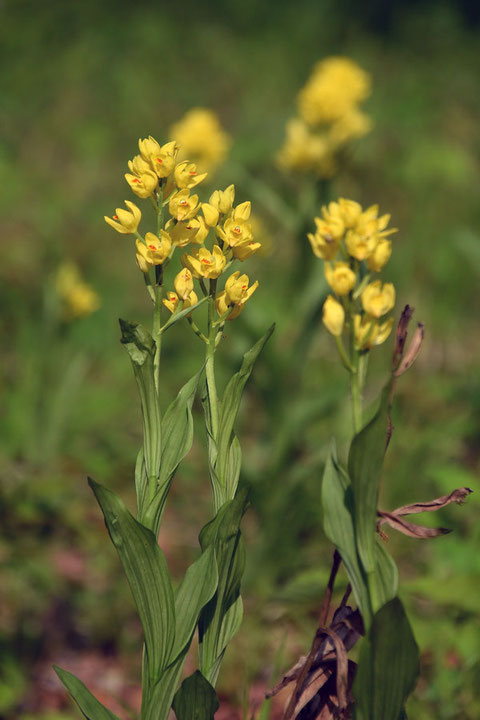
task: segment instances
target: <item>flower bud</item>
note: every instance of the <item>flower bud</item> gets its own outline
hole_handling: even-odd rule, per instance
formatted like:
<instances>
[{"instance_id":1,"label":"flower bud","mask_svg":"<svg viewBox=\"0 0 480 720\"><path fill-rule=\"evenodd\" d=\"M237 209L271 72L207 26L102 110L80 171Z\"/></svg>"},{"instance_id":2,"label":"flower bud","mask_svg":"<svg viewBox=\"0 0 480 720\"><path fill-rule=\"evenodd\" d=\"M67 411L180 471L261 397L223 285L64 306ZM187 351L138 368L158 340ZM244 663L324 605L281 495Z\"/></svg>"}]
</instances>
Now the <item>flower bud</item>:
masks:
<instances>
[{"instance_id":1,"label":"flower bud","mask_svg":"<svg viewBox=\"0 0 480 720\"><path fill-rule=\"evenodd\" d=\"M395 290L392 283L385 283L382 288L381 280L378 280L371 283L364 289L361 296L362 306L366 313L376 318L380 318L392 309L395 303Z\"/></svg>"},{"instance_id":2,"label":"flower bud","mask_svg":"<svg viewBox=\"0 0 480 720\"><path fill-rule=\"evenodd\" d=\"M209 200L209 203L219 211L222 215L228 215L231 211L233 205L235 194L235 189L233 183L223 191L219 190L214 191Z\"/></svg>"},{"instance_id":3,"label":"flower bud","mask_svg":"<svg viewBox=\"0 0 480 720\"><path fill-rule=\"evenodd\" d=\"M322 319L325 326L330 333L335 336L339 336L342 334L345 317L345 312L343 306L332 295L328 295L323 306L323 315Z\"/></svg>"},{"instance_id":4,"label":"flower bud","mask_svg":"<svg viewBox=\"0 0 480 720\"><path fill-rule=\"evenodd\" d=\"M183 268L176 276L174 280L174 285L175 291L181 300L186 300L194 288L194 286L192 274L189 269Z\"/></svg>"},{"instance_id":5,"label":"flower bud","mask_svg":"<svg viewBox=\"0 0 480 720\"><path fill-rule=\"evenodd\" d=\"M346 295L354 288L356 280L356 275L346 262L335 262L333 268L330 262L325 262L325 276L329 285L338 296Z\"/></svg>"},{"instance_id":6,"label":"flower bud","mask_svg":"<svg viewBox=\"0 0 480 720\"><path fill-rule=\"evenodd\" d=\"M132 202L126 200L125 203L128 209L116 208L116 214L111 218L104 216L106 222L121 234L133 234L137 231L141 218L141 210Z\"/></svg>"},{"instance_id":7,"label":"flower bud","mask_svg":"<svg viewBox=\"0 0 480 720\"><path fill-rule=\"evenodd\" d=\"M379 272L386 264L391 256L392 248L391 241L381 238L377 244L372 254L366 260L367 268L371 271Z\"/></svg>"}]
</instances>

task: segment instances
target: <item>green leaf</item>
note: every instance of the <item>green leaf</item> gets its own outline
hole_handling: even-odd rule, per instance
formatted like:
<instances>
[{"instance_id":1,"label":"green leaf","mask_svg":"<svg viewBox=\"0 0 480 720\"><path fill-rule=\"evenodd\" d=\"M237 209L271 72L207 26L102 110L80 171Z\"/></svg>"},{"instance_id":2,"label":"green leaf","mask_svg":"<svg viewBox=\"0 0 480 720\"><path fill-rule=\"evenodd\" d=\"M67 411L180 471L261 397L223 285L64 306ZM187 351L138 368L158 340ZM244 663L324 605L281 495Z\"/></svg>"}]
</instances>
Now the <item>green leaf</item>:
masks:
<instances>
[{"instance_id":1,"label":"green leaf","mask_svg":"<svg viewBox=\"0 0 480 720\"><path fill-rule=\"evenodd\" d=\"M177 720L213 720L215 713L219 707L219 702L214 689L198 669L194 674L184 680L173 701L173 707Z\"/></svg>"},{"instance_id":2,"label":"green leaf","mask_svg":"<svg viewBox=\"0 0 480 720\"><path fill-rule=\"evenodd\" d=\"M351 481L354 499L354 521L358 552L366 572L374 573L376 564L375 541L376 518L379 480L385 454L388 408L391 385L391 380L384 389L382 393L379 409L371 421L353 438L348 459L348 473Z\"/></svg>"},{"instance_id":3,"label":"green leaf","mask_svg":"<svg viewBox=\"0 0 480 720\"><path fill-rule=\"evenodd\" d=\"M144 709L142 704L142 720L168 720L169 715L172 703L181 675L187 653L187 648L180 654L173 663L169 665L159 680L151 689Z\"/></svg>"},{"instance_id":4,"label":"green leaf","mask_svg":"<svg viewBox=\"0 0 480 720\"><path fill-rule=\"evenodd\" d=\"M175 603L176 625L175 641L171 656L173 660L179 655L190 642L198 620L199 615L202 609L212 598L217 588L218 576L214 546L210 545L200 557L188 568L180 585L175 594Z\"/></svg>"},{"instance_id":5,"label":"green leaf","mask_svg":"<svg viewBox=\"0 0 480 720\"><path fill-rule=\"evenodd\" d=\"M162 514L173 477L181 461L190 450L193 439L193 419L191 410L195 396L199 379L203 371L203 367L199 372L190 379L181 389L175 399L166 410L161 424L162 450L156 493L152 501L139 519L148 527L152 528L154 535L158 533Z\"/></svg>"},{"instance_id":6,"label":"green leaf","mask_svg":"<svg viewBox=\"0 0 480 720\"><path fill-rule=\"evenodd\" d=\"M218 569L218 587L214 596L201 612L199 623L200 667L205 676L213 685L216 680L223 655L227 645L237 630L241 621L242 609L240 594L240 586L245 564L245 551L241 537L239 526L247 505L247 492L242 488L233 500L224 504L213 520L204 527L200 535L200 543L204 553L210 545L214 547Z\"/></svg>"},{"instance_id":7,"label":"green leaf","mask_svg":"<svg viewBox=\"0 0 480 720\"><path fill-rule=\"evenodd\" d=\"M72 697L87 720L119 720L117 716L100 703L79 679L69 672L54 665L54 669L60 680Z\"/></svg>"},{"instance_id":8,"label":"green leaf","mask_svg":"<svg viewBox=\"0 0 480 720\"><path fill-rule=\"evenodd\" d=\"M177 313L174 313L168 320L162 328L161 331L163 333L174 325L186 316L190 314L204 303L205 303L208 298L207 296L202 298L195 304L181 310Z\"/></svg>"},{"instance_id":9,"label":"green leaf","mask_svg":"<svg viewBox=\"0 0 480 720\"><path fill-rule=\"evenodd\" d=\"M381 607L396 596L398 591L398 569L393 559L386 550L382 541L377 539L375 547L376 555L376 585L378 597L378 607L374 607L374 612Z\"/></svg>"},{"instance_id":10,"label":"green leaf","mask_svg":"<svg viewBox=\"0 0 480 720\"><path fill-rule=\"evenodd\" d=\"M123 503L114 493L89 478L89 483L103 512L107 529L116 548L126 574L137 607L144 631L149 681L153 684L157 681L168 663L174 643L175 623L174 597L167 565L163 553L157 543L154 535L150 530L134 519Z\"/></svg>"},{"instance_id":11,"label":"green leaf","mask_svg":"<svg viewBox=\"0 0 480 720\"><path fill-rule=\"evenodd\" d=\"M400 720L407 697L414 689L419 671L419 651L402 604L397 597L387 603L375 614L369 631L362 645L353 691L356 700L355 713L355 720Z\"/></svg>"},{"instance_id":12,"label":"green leaf","mask_svg":"<svg viewBox=\"0 0 480 720\"><path fill-rule=\"evenodd\" d=\"M323 524L325 533L338 549L343 561L358 605L364 618L368 618L371 612L365 574L357 552L353 516L354 510L352 489L348 477L340 469L337 463L335 444L332 442L332 448L325 467L322 484Z\"/></svg>"},{"instance_id":13,"label":"green leaf","mask_svg":"<svg viewBox=\"0 0 480 720\"><path fill-rule=\"evenodd\" d=\"M236 464L231 462L230 449L233 442L233 429L240 405L244 387L250 376L257 358L272 334L275 326L273 324L265 335L244 355L240 370L232 377L225 390L220 408L219 427L217 442L216 474L222 486L230 488L230 494L226 494L226 498L233 498L235 491L234 483L228 474L232 467L236 469Z\"/></svg>"},{"instance_id":14,"label":"green leaf","mask_svg":"<svg viewBox=\"0 0 480 720\"><path fill-rule=\"evenodd\" d=\"M144 451L142 446L137 455L135 470L135 486L137 498L137 519L141 522L141 517L146 499L148 490L148 477L147 477L144 459Z\"/></svg>"},{"instance_id":15,"label":"green leaf","mask_svg":"<svg viewBox=\"0 0 480 720\"><path fill-rule=\"evenodd\" d=\"M160 412L155 385L154 370L155 343L149 332L140 325L119 319L122 334L121 341L130 357L140 396L143 422L144 450L144 461L149 482L155 485L159 474L161 454L161 431Z\"/></svg>"}]
</instances>

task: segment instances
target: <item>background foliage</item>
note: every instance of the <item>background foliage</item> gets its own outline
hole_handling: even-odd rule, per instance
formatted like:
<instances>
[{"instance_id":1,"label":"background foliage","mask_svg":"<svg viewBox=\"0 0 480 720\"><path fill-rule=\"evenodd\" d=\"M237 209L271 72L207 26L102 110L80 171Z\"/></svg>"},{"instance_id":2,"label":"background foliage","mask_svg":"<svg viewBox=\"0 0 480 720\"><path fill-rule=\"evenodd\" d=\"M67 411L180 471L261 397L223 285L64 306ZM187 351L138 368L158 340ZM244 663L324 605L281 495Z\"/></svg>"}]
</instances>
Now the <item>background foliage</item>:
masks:
<instances>
[{"instance_id":1,"label":"background foliage","mask_svg":"<svg viewBox=\"0 0 480 720\"><path fill-rule=\"evenodd\" d=\"M290 446L284 460L291 472L274 475L271 455L280 447L275 427L279 387L291 338L297 291L306 278L292 275L305 239L294 234L287 212L309 202L307 182L279 175L271 159L283 140L285 122L294 112L295 96L316 60L331 54L347 54L373 75L373 93L365 108L374 120L374 131L356 144L333 184L332 195L349 196L365 205L378 202L399 229L387 275L397 286L399 308L409 301L427 328L426 340L419 362L402 380L394 416L396 430L387 460L381 505L387 508L440 495L463 485L476 488L480 440L478 293L480 267L478 17L466 3L372 3L361 13L353 2L244 2L114 3L6 0L0 5L1 105L0 159L2 235L1 288L2 312L1 520L0 717L57 720L76 717L53 677L52 662L68 667L88 683L91 674L104 694L134 707L138 701L135 672L141 640L132 605L85 480L88 473L132 502L134 460L142 427L129 365L118 344L117 316L146 320L149 312L128 238L114 236L102 219L128 196L122 174L139 138L151 133L160 139L188 108L199 105L213 108L234 140L228 162L213 178L215 188L236 182L238 201L251 197L269 236L270 254L255 261L260 288L224 346L223 362L229 370L255 337L276 319L279 331L256 369L243 410L242 431L246 478L252 482L256 509L246 517L247 544L251 549L245 589L246 621L228 654L220 689L233 708L241 708L249 687L253 700L271 683L275 663L287 668L309 644L331 553L321 529L320 478L332 434L348 439L346 375L338 366L332 341L315 321L311 342L289 371L287 386L295 389L288 406ZM392 535L389 548L399 563L402 590L422 653L422 678L410 703L411 717L449 719L479 717L480 626L477 596L480 533L474 496L463 512L448 507L435 519L455 533L425 544ZM210 518L205 454L197 439L183 472L176 479L161 540L172 572L181 575L195 554L195 529ZM101 308L90 317L68 324L61 321L53 280L58 264L72 258L101 297ZM201 361L185 329L172 331L164 363L164 392L169 398ZM387 350L373 361L379 386L388 363ZM262 182L285 199L275 205Z\"/></svg>"}]
</instances>

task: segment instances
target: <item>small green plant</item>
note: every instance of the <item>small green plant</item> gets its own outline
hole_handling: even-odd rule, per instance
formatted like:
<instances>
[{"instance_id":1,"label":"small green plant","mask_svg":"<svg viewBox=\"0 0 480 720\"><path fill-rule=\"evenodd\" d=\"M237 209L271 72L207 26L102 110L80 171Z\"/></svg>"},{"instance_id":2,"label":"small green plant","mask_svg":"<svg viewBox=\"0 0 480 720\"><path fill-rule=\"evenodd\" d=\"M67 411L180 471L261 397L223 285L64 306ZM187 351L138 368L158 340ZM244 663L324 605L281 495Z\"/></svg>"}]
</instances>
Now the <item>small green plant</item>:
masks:
<instances>
[{"instance_id":1,"label":"small green plant","mask_svg":"<svg viewBox=\"0 0 480 720\"><path fill-rule=\"evenodd\" d=\"M413 311L406 305L398 324L390 376L381 393L376 411L368 422L364 421L363 394L370 352L387 339L393 326L394 286L375 278L389 260L392 248L388 229L389 215L379 216L377 205L365 210L356 202L342 198L322 209L322 218L315 218L316 232L309 237L314 254L325 262L325 276L333 294L328 295L323 306L323 323L335 339L340 359L350 376L353 435L346 463L339 459L334 441L325 466L322 486L323 520L324 531L335 547L332 569L310 653L290 670L269 695L294 682L294 688L283 718L355 718L359 720L401 720L406 717L405 703L416 684L419 668L419 650L398 592L398 573L394 561L385 548L386 537L380 527L385 524L413 538L427 538L445 534L449 530L423 527L405 520L405 516L439 509L452 502L462 503L472 490L463 487L430 502L413 503L388 512L378 508L379 488L384 457L393 431L391 409L397 380L415 362L425 334L420 322L407 349L407 330ZM339 607L331 614L330 605L336 576L341 564L345 567L349 584ZM357 664L348 658L348 653L363 635ZM351 592L356 604L356 610L346 604Z\"/></svg>"},{"instance_id":2,"label":"small green plant","mask_svg":"<svg viewBox=\"0 0 480 720\"><path fill-rule=\"evenodd\" d=\"M178 719L213 717L218 704L214 688L228 643L237 631L242 619L241 580L246 559L239 526L247 505L247 493L239 484L242 449L233 429L244 389L257 358L272 332L273 327L245 354L240 370L232 376L221 396L217 389L215 355L222 340L225 323L237 318L258 286L238 270L230 273L221 291L217 285L234 263L242 263L260 247L251 234L250 201L234 206L234 186L213 193L206 204L191 190L204 180L206 173L199 174L195 165L187 161L177 162L178 145L173 141L161 146L151 137L139 141L140 154L130 161L126 180L136 195L151 202L156 218L155 232L139 233L142 211L130 201L112 217L104 218L117 232L135 236L136 259L154 308L152 333L141 325L121 320L121 341L130 358L139 392L143 421L143 446L138 455L135 471L137 508L136 519L114 493L93 480L89 480L132 591L144 633L141 720L166 720L172 706ZM181 583L175 589L157 539L171 485L179 464L191 448L193 436L192 406L199 387L203 404L214 517L200 532L200 556L187 570ZM164 335L180 321L186 322L205 349L204 361L197 372L180 390L166 410L161 407L161 354ZM116 716L101 704L77 678L65 670L55 668L61 680L88 720L110 720ZM196 629L199 643L198 670L179 686L183 666ZM168 272L174 265L176 249L187 248L181 257L181 268L170 281ZM174 289L165 290L166 283L171 281Z\"/></svg>"}]
</instances>

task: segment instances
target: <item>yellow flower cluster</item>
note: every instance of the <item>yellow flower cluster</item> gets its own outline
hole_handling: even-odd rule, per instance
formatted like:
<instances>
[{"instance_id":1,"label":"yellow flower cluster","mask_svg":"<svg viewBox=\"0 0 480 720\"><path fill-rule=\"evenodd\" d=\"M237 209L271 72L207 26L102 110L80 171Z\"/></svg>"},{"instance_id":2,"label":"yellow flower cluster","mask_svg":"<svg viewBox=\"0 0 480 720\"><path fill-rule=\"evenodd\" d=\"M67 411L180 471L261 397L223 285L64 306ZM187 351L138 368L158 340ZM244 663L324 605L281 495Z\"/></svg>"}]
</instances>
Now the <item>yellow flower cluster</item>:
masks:
<instances>
[{"instance_id":1,"label":"yellow flower cluster","mask_svg":"<svg viewBox=\"0 0 480 720\"><path fill-rule=\"evenodd\" d=\"M64 318L70 320L91 314L99 308L100 304L100 300L98 295L91 286L84 281L77 266L73 263L69 262L65 262L58 268L55 280L55 284L57 292L63 304Z\"/></svg>"},{"instance_id":2,"label":"yellow flower cluster","mask_svg":"<svg viewBox=\"0 0 480 720\"><path fill-rule=\"evenodd\" d=\"M128 163L129 171L125 177L132 191L142 199L150 199L157 213L158 228L156 233L148 232L143 236L138 232L142 214L140 210L132 201L125 201L126 209L117 208L114 217L105 217L105 221L119 233L135 235L136 239L136 259L138 267L145 275L150 286L150 270L156 266L167 266L176 249L191 246L180 258L183 267L174 280L174 291L169 291L163 303L173 313L181 302L183 308L195 305L199 300L194 288L194 279L199 280L201 289L204 280L216 280L236 261L245 261L262 246L254 240L250 219L251 207L249 200L234 207L235 189L232 184L224 190L213 191L208 202L202 202L197 194L192 192L206 177L207 173L198 173L196 165L188 160L178 161L180 146L175 140L161 145L151 136L138 142L140 153ZM238 271L229 276L224 290L215 296L218 315L232 319L238 316L257 287L258 282L249 287L249 278ZM214 238L209 248L206 243L210 235ZM163 218L167 208L169 217Z\"/></svg>"},{"instance_id":3,"label":"yellow flower cluster","mask_svg":"<svg viewBox=\"0 0 480 720\"><path fill-rule=\"evenodd\" d=\"M181 147L180 158L189 158L195 162L205 171L212 172L223 163L231 144L230 136L223 130L215 113L205 108L198 107L190 110L176 123L171 127L169 135L177 141Z\"/></svg>"},{"instance_id":4,"label":"yellow flower cluster","mask_svg":"<svg viewBox=\"0 0 480 720\"><path fill-rule=\"evenodd\" d=\"M395 305L395 292L393 284L372 279L372 273L380 272L391 256L391 242L387 237L397 229L387 228L391 215L379 215L378 206L374 205L364 210L360 204L354 201L341 198L336 202L332 202L322 208L322 216L315 218L316 231L308 236L314 254L325 262L325 276L328 284L335 294L327 297L323 309L323 322L331 334L339 336L344 332L346 314L353 333L355 349L366 350L385 341L392 329L393 317L384 318Z\"/></svg>"},{"instance_id":5,"label":"yellow flower cluster","mask_svg":"<svg viewBox=\"0 0 480 720\"><path fill-rule=\"evenodd\" d=\"M367 98L371 91L370 75L347 57L329 57L316 64L307 83L300 91L297 99L298 117L292 119L287 123L286 140L277 155L278 164L285 169L303 172L312 172L321 177L330 177L336 170L336 155L350 140L361 137L370 131L371 124L370 119L361 111L359 104Z\"/></svg>"}]
</instances>

